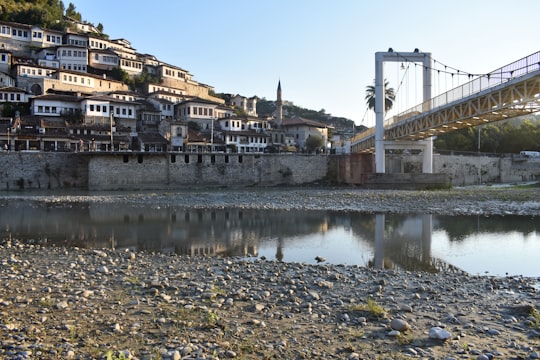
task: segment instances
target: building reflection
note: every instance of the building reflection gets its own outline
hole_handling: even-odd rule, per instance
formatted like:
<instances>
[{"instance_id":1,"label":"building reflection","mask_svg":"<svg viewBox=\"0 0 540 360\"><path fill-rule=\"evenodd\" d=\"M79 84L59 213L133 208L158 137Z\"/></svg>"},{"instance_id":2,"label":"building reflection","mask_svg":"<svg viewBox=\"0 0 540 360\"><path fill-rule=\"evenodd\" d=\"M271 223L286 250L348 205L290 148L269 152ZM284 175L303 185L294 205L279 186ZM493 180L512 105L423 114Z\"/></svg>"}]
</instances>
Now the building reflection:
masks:
<instances>
[{"instance_id":1,"label":"building reflection","mask_svg":"<svg viewBox=\"0 0 540 360\"><path fill-rule=\"evenodd\" d=\"M260 244L275 243L275 258L282 262L288 249L297 239L326 233L334 229L346 229L352 233L356 242L364 244L370 253L357 253L358 258L369 258L367 265L379 268L397 268L414 271L435 271L454 269L451 265L433 257L431 251L433 229L442 229L449 234L451 241L461 241L467 234L494 229L516 231L515 223L519 222L524 232L538 231L533 217L506 218L509 222L498 219L472 216L466 217L451 217L447 216L378 214L332 211L302 211L235 209L183 209L172 206L152 206L100 203L45 204L20 201L0 205L0 239L13 238L45 245L88 248L110 248L195 256L258 256Z\"/></svg>"}]
</instances>

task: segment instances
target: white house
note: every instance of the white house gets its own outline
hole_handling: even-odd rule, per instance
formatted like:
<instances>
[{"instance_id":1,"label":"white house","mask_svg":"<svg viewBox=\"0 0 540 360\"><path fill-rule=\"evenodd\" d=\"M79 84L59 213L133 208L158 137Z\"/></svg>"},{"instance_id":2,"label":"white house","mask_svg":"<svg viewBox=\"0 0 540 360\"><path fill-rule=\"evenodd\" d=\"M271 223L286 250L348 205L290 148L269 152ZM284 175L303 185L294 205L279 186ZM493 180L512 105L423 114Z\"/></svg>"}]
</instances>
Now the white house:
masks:
<instances>
[{"instance_id":1,"label":"white house","mask_svg":"<svg viewBox=\"0 0 540 360\"><path fill-rule=\"evenodd\" d=\"M250 116L257 116L257 112L256 108L257 102L257 97L253 97L249 98L239 95L234 95L236 96L231 97L231 105L232 105L241 109L244 110L245 113Z\"/></svg>"},{"instance_id":2,"label":"white house","mask_svg":"<svg viewBox=\"0 0 540 360\"><path fill-rule=\"evenodd\" d=\"M217 110L220 104L215 102L198 98L191 98L193 99L186 100L176 105L175 110L176 118L185 122L193 121L199 124L202 130L210 130L213 128L214 122L217 118ZM234 113L231 109L229 116L230 116Z\"/></svg>"},{"instance_id":3,"label":"white house","mask_svg":"<svg viewBox=\"0 0 540 360\"><path fill-rule=\"evenodd\" d=\"M93 124L110 124L112 116L114 125L129 128L131 132L136 132L137 116L137 110L140 105L138 102L121 100L110 96L90 96L81 100L81 109L84 119L84 123L88 125Z\"/></svg>"},{"instance_id":4,"label":"white house","mask_svg":"<svg viewBox=\"0 0 540 360\"><path fill-rule=\"evenodd\" d=\"M88 60L88 56L87 49L83 47L72 45L63 45L56 48L56 56L59 61L61 69L70 70L87 73Z\"/></svg>"},{"instance_id":5,"label":"white house","mask_svg":"<svg viewBox=\"0 0 540 360\"><path fill-rule=\"evenodd\" d=\"M282 122L282 127L288 135L293 136L296 142L297 149L306 149L306 140L312 136L316 136L322 139L322 145L325 150L329 141L328 134L328 129L332 127L320 122L299 117L295 117L293 118L285 118Z\"/></svg>"},{"instance_id":6,"label":"white house","mask_svg":"<svg viewBox=\"0 0 540 360\"><path fill-rule=\"evenodd\" d=\"M8 74L0 71L0 87L14 87L16 84L16 82L14 78L13 78Z\"/></svg>"},{"instance_id":7,"label":"white house","mask_svg":"<svg viewBox=\"0 0 540 360\"><path fill-rule=\"evenodd\" d=\"M56 68L56 69L60 68L60 62L57 56L57 52L56 47L53 47L49 48L44 48L38 52L37 52L36 56L38 57L37 60L37 64L41 67Z\"/></svg>"},{"instance_id":8,"label":"white house","mask_svg":"<svg viewBox=\"0 0 540 360\"><path fill-rule=\"evenodd\" d=\"M6 50L1 50L0 48L0 71L3 72L9 72L11 68L11 52L10 52Z\"/></svg>"},{"instance_id":9,"label":"white house","mask_svg":"<svg viewBox=\"0 0 540 360\"><path fill-rule=\"evenodd\" d=\"M47 95L36 96L31 99L31 109L32 115L56 117L72 115L76 114L80 112L80 98L75 96L52 94L45 94Z\"/></svg>"},{"instance_id":10,"label":"white house","mask_svg":"<svg viewBox=\"0 0 540 360\"><path fill-rule=\"evenodd\" d=\"M253 117L242 117L230 116L232 117L219 119L219 124L222 131L226 147L234 149L241 153L263 153L269 144L270 136L267 131L268 129L268 125L267 121Z\"/></svg>"},{"instance_id":11,"label":"white house","mask_svg":"<svg viewBox=\"0 0 540 360\"><path fill-rule=\"evenodd\" d=\"M32 95L23 89L18 88L11 86L6 87L0 87L0 102L21 103L28 103ZM0 78L1 80L1 73Z\"/></svg>"},{"instance_id":12,"label":"white house","mask_svg":"<svg viewBox=\"0 0 540 360\"><path fill-rule=\"evenodd\" d=\"M93 68L103 70L111 70L116 67L118 67L120 62L119 57L114 51L110 50L89 49L88 64Z\"/></svg>"},{"instance_id":13,"label":"white house","mask_svg":"<svg viewBox=\"0 0 540 360\"><path fill-rule=\"evenodd\" d=\"M153 97L148 97L147 101L154 106L155 109L160 111L161 115L161 119L169 119L169 120L173 119L174 115L174 103L166 99Z\"/></svg>"},{"instance_id":14,"label":"white house","mask_svg":"<svg viewBox=\"0 0 540 360\"><path fill-rule=\"evenodd\" d=\"M64 36L64 44L69 45L87 48L88 46L88 35L81 34L75 33L66 33Z\"/></svg>"}]
</instances>

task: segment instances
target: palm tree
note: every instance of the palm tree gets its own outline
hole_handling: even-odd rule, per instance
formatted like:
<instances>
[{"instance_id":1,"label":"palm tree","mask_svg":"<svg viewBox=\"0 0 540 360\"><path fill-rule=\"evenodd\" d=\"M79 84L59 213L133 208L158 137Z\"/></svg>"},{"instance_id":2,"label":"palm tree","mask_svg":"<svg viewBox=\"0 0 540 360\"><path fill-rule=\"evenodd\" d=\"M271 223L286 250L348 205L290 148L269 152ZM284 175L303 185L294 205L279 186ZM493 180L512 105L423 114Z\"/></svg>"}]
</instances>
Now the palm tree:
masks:
<instances>
[{"instance_id":1,"label":"palm tree","mask_svg":"<svg viewBox=\"0 0 540 360\"><path fill-rule=\"evenodd\" d=\"M389 87L389 83L385 78L384 82L385 90L385 112L388 112L393 106L395 98L394 88ZM376 89L375 85L370 85L366 87L366 94L365 99L369 109L375 110L375 97Z\"/></svg>"}]
</instances>

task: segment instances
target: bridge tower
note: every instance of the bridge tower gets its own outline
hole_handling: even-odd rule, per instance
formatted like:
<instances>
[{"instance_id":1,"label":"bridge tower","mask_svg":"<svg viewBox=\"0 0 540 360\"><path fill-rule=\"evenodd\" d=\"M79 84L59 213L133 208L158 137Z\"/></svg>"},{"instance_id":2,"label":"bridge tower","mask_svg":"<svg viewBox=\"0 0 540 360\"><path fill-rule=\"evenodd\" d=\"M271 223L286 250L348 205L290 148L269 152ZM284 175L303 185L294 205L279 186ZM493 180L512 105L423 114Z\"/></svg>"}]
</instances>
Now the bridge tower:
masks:
<instances>
[{"instance_id":1,"label":"bridge tower","mask_svg":"<svg viewBox=\"0 0 540 360\"><path fill-rule=\"evenodd\" d=\"M431 98L431 53L424 53L416 49L412 52L395 52L391 48L386 52L375 52L375 71L376 75L375 82L375 107L376 119L375 142L375 167L376 173L385 173L385 149L391 149L420 148L423 152L423 173L433 173L433 139L431 137L421 141L386 141L384 138L385 101L384 62L405 62L422 63L423 69L423 98L424 106L429 106L429 101ZM421 111L426 111L430 109L426 108Z\"/></svg>"}]
</instances>

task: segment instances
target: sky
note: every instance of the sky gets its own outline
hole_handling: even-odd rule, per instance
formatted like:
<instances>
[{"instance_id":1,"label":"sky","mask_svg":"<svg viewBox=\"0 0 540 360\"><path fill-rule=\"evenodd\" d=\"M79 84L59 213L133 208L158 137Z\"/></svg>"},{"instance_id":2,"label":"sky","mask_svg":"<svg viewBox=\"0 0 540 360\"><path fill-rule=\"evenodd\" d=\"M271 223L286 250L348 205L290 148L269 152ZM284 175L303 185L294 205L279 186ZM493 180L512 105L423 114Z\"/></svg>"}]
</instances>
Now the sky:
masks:
<instances>
[{"instance_id":1,"label":"sky","mask_svg":"<svg viewBox=\"0 0 540 360\"><path fill-rule=\"evenodd\" d=\"M275 100L278 81L282 84L283 99L302 107L353 120L357 125L374 126L373 111L366 111L365 94L366 86L373 85L375 76L375 53L392 49L399 52L411 52L416 48L431 55L439 63L466 73L484 74L539 51L538 28L539 0L461 0L448 1L418 0L401 1L383 0L171 0L64 0L65 7L72 2L85 21L103 24L105 33L112 39L126 38L138 52L152 54L162 61L190 71L196 81L212 86L217 93L229 93ZM396 109L404 110L421 102L415 84L421 82L421 67L411 66L405 71L399 69L401 64L385 63L385 75L391 87L397 90ZM458 85L458 80L439 74L435 81L445 86Z\"/></svg>"}]
</instances>

